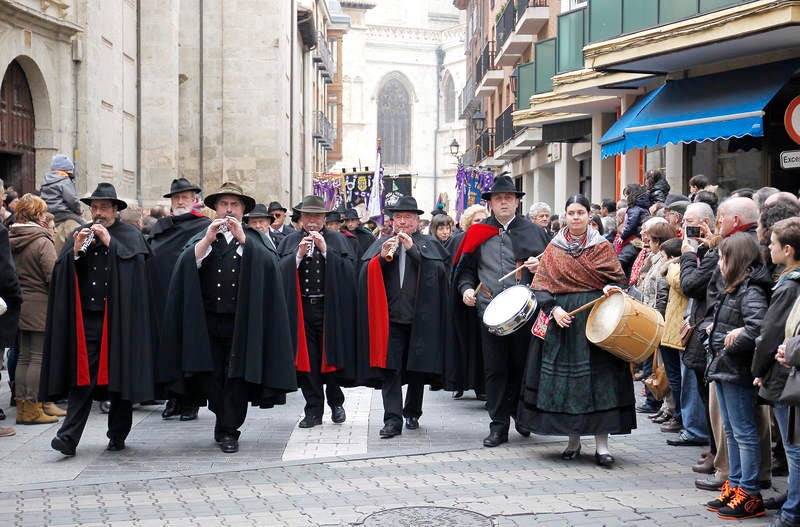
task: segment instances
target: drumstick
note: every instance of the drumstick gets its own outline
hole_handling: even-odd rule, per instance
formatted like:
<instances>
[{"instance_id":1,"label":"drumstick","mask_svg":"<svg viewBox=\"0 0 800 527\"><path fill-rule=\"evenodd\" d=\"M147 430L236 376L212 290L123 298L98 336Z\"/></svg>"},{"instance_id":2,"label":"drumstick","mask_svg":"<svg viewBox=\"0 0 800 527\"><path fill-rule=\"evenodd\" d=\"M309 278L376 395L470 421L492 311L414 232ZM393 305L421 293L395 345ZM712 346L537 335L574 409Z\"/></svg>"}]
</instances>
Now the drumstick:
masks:
<instances>
[{"instance_id":1,"label":"drumstick","mask_svg":"<svg viewBox=\"0 0 800 527\"><path fill-rule=\"evenodd\" d=\"M576 314L585 310L606 298L605 296L602 296L572 311L567 313L568 316L573 316Z\"/></svg>"},{"instance_id":2,"label":"drumstick","mask_svg":"<svg viewBox=\"0 0 800 527\"><path fill-rule=\"evenodd\" d=\"M498 281L501 282L507 278L511 276L524 267L526 267L524 263L518 267L505 275L499 278ZM541 257L544 253L544 252L534 257L537 258Z\"/></svg>"}]
</instances>

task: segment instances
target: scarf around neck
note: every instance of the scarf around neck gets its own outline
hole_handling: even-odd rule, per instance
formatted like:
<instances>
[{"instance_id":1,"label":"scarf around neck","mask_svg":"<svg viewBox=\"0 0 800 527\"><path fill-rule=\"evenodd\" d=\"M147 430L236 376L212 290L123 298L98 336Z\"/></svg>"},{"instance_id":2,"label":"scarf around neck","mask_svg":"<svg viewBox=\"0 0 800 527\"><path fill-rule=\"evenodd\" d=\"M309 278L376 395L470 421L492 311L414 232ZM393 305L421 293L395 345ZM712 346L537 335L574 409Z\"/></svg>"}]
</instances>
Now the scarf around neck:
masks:
<instances>
[{"instance_id":1,"label":"scarf around neck","mask_svg":"<svg viewBox=\"0 0 800 527\"><path fill-rule=\"evenodd\" d=\"M561 249L571 256L576 257L580 255L585 250L606 241L606 240L597 230L590 226L587 226L587 230L584 236L574 240L568 232L568 227L563 227L554 237L550 243Z\"/></svg>"}]
</instances>

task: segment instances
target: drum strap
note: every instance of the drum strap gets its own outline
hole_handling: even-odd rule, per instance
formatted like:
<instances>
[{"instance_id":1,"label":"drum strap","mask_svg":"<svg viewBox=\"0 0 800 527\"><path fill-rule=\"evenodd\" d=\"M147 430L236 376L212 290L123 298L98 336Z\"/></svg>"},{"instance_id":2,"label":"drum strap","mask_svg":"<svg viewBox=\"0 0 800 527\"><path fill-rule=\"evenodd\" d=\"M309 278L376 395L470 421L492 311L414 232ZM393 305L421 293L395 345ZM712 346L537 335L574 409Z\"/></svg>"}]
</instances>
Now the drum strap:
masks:
<instances>
[{"instance_id":1,"label":"drum strap","mask_svg":"<svg viewBox=\"0 0 800 527\"><path fill-rule=\"evenodd\" d=\"M479 289L479 291L483 291L483 292L487 297L491 299L493 295L491 293L486 286L481 283Z\"/></svg>"}]
</instances>

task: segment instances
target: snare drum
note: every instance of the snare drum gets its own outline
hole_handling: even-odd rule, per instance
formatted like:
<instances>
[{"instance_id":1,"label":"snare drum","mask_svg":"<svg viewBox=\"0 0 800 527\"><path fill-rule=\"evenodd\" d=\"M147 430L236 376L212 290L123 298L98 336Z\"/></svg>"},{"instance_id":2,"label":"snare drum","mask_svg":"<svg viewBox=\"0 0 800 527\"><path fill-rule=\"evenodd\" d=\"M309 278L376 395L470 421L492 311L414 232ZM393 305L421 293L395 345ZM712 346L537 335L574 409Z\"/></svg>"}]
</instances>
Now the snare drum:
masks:
<instances>
[{"instance_id":1,"label":"snare drum","mask_svg":"<svg viewBox=\"0 0 800 527\"><path fill-rule=\"evenodd\" d=\"M586 325L586 335L588 340L603 349L626 361L640 363L654 353L661 341L665 325L663 317L659 312L626 294L617 293L605 298L593 307L588 317Z\"/></svg>"},{"instance_id":2,"label":"snare drum","mask_svg":"<svg viewBox=\"0 0 800 527\"><path fill-rule=\"evenodd\" d=\"M533 292L527 285L515 285L503 291L493 298L483 314L483 322L491 334L499 336L509 335L517 330L530 320L536 309L537 305Z\"/></svg>"}]
</instances>

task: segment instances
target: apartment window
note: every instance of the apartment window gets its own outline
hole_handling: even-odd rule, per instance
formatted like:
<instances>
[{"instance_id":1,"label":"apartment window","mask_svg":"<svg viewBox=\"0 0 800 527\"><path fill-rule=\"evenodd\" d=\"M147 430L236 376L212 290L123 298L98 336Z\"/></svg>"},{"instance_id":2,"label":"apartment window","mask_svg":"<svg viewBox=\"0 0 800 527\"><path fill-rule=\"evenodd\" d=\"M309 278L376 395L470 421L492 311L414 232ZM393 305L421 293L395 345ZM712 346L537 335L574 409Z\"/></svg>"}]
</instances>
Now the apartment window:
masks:
<instances>
[{"instance_id":1,"label":"apartment window","mask_svg":"<svg viewBox=\"0 0 800 527\"><path fill-rule=\"evenodd\" d=\"M382 151L384 165L409 165L409 151L411 131L411 105L409 92L399 79L389 79L381 88L378 99L378 137L382 139Z\"/></svg>"}]
</instances>

